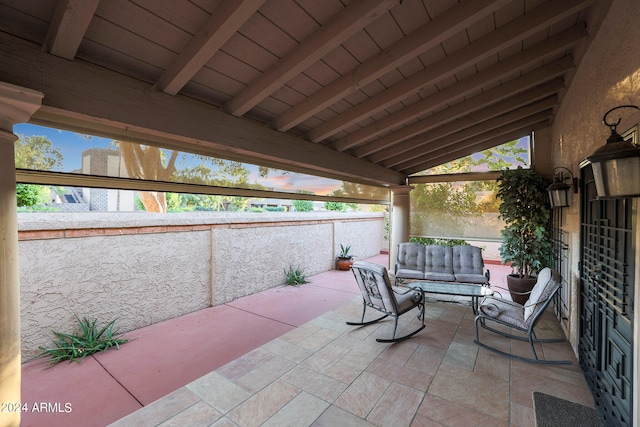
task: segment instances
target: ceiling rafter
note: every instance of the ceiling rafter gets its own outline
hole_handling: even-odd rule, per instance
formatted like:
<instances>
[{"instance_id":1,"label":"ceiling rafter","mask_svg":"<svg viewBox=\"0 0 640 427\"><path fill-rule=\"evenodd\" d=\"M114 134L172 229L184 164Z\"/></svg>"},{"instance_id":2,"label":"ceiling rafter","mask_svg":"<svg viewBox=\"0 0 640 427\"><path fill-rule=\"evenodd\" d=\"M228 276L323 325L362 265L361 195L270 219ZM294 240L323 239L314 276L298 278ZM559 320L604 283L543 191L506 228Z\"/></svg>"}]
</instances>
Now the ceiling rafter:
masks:
<instances>
[{"instance_id":1,"label":"ceiling rafter","mask_svg":"<svg viewBox=\"0 0 640 427\"><path fill-rule=\"evenodd\" d=\"M66 59L71 60L75 57L84 36L98 6L100 0L58 0L53 14L43 46L46 51L52 54Z\"/></svg>"},{"instance_id":2,"label":"ceiling rafter","mask_svg":"<svg viewBox=\"0 0 640 427\"><path fill-rule=\"evenodd\" d=\"M466 122L465 124L471 123L471 125L465 127L461 126L456 132L456 127L449 124L436 129L431 133L421 137L416 137L416 147L412 149L392 157L382 162L387 167L400 165L411 159L428 155L435 151L454 145L455 141L466 140L477 135L485 133L489 130L500 128L508 124L521 120L539 113L543 111L551 109L558 104L558 98L555 94L546 98L536 101L524 106L504 112L501 115L493 116L491 118L476 122Z\"/></svg>"},{"instance_id":3,"label":"ceiling rafter","mask_svg":"<svg viewBox=\"0 0 640 427\"><path fill-rule=\"evenodd\" d=\"M499 80L508 75L521 70L547 56L563 51L569 47L576 44L587 35L584 28L577 26L529 48L524 51L495 64L434 94L408 106L396 113L388 115L372 124L355 131L346 137L333 143L333 147L340 151L359 145L389 130L400 126L424 115L425 111L429 111L453 101L459 99L480 87Z\"/></svg>"},{"instance_id":4,"label":"ceiling rafter","mask_svg":"<svg viewBox=\"0 0 640 427\"><path fill-rule=\"evenodd\" d=\"M548 27L550 23L558 22L577 11L586 0L568 0L550 5L545 3L527 13L468 45L454 52L444 59L405 79L388 89L342 113L334 118L318 126L306 134L308 139L317 142L327 138L355 123L396 103L420 91L425 87L446 79L507 47L511 46L523 40Z\"/></svg>"},{"instance_id":5,"label":"ceiling rafter","mask_svg":"<svg viewBox=\"0 0 640 427\"><path fill-rule=\"evenodd\" d=\"M393 152L397 154L402 149L398 144L410 138L453 120L495 103L554 78L563 81L563 74L573 67L573 59L570 55L517 78L510 80L503 84L441 111L405 127L399 129L380 138L363 145L350 152L357 157L363 157L370 156L369 161L376 162L387 157L377 158L376 153L392 148Z\"/></svg>"},{"instance_id":6,"label":"ceiling rafter","mask_svg":"<svg viewBox=\"0 0 640 427\"><path fill-rule=\"evenodd\" d=\"M412 167L424 164L426 159L427 164L437 158L440 164L459 158L458 151L473 145L519 129L524 129L532 124L544 121L549 119L553 113L553 109L548 109L531 115L526 115L519 119L514 121L512 116L501 121L497 119L490 124L485 124L485 130L479 129L466 130L456 134L449 135L436 141L431 141L429 144L414 150L420 153L420 156L406 157L403 162L398 159L389 160L389 163L394 163L397 168L404 171ZM464 147L459 148L455 143L456 137L458 141L465 141ZM523 134L520 134L520 137L529 135L529 130ZM509 140L502 140L503 143Z\"/></svg>"},{"instance_id":7,"label":"ceiling rafter","mask_svg":"<svg viewBox=\"0 0 640 427\"><path fill-rule=\"evenodd\" d=\"M281 131L287 131L319 111L333 104L345 96L355 91L401 65L434 47L509 2L504 0L475 0L471 2L463 2L449 9L432 21L427 23L407 36L321 89L272 121L270 126Z\"/></svg>"},{"instance_id":8,"label":"ceiling rafter","mask_svg":"<svg viewBox=\"0 0 640 427\"><path fill-rule=\"evenodd\" d=\"M595 0L537 0L525 8L522 0L398 0L318 1L214 0L206 7L203 2L162 0L68 0L28 1L0 0L0 7L8 19L0 19L0 80L46 92L42 110L33 118L34 122L109 137L133 137L144 143L236 161L376 185L393 185L406 182L407 174L491 143L502 144L515 132L521 137L536 126L552 123L558 108L547 108L537 123L517 118L563 95L606 17L607 6Z\"/></svg>"},{"instance_id":9,"label":"ceiling rafter","mask_svg":"<svg viewBox=\"0 0 640 427\"><path fill-rule=\"evenodd\" d=\"M307 38L278 61L267 71L252 82L224 105L225 111L235 116L241 116L304 70L327 54L364 27L378 18L392 7L398 4L398 0L363 0L361 1L353 2Z\"/></svg>"},{"instance_id":10,"label":"ceiling rafter","mask_svg":"<svg viewBox=\"0 0 640 427\"><path fill-rule=\"evenodd\" d=\"M426 134L420 134L414 137L380 151L366 158L373 163L379 163L391 158L397 157L413 150L420 152L419 147L428 144L429 142L456 132L479 124L494 117L501 116L526 105L556 93L564 87L564 78L557 78L548 82L522 92L514 96L506 98L495 98L496 103L468 115L447 123L435 128Z\"/></svg>"},{"instance_id":11,"label":"ceiling rafter","mask_svg":"<svg viewBox=\"0 0 640 427\"><path fill-rule=\"evenodd\" d=\"M436 166L491 148L509 141L518 139L545 128L549 126L549 119L544 119L533 123L526 124L515 130L503 133L495 132L485 137L476 138L478 141L467 141L458 145L449 152L445 152L411 168L402 171L408 175L415 174Z\"/></svg>"},{"instance_id":12,"label":"ceiling rafter","mask_svg":"<svg viewBox=\"0 0 640 427\"><path fill-rule=\"evenodd\" d=\"M240 2L232 1L225 1L211 16L162 74L155 84L155 88L168 94L173 95L177 94L184 86L211 58L263 4L266 0L244 0Z\"/></svg>"}]
</instances>

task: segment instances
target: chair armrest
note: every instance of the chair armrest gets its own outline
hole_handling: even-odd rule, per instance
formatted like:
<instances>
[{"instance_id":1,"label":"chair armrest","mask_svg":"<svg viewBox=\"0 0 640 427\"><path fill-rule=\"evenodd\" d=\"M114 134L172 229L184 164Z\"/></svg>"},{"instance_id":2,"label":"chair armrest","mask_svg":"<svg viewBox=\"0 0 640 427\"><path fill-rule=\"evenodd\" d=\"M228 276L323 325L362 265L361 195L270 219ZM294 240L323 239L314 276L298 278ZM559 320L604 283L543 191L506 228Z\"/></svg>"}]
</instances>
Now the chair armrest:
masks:
<instances>
[{"instance_id":1,"label":"chair armrest","mask_svg":"<svg viewBox=\"0 0 640 427\"><path fill-rule=\"evenodd\" d=\"M422 292L422 290L418 288L417 289L408 287L405 291L399 291L396 289L397 287L393 288L392 289L392 290L395 294L400 295L404 295L409 293L410 292Z\"/></svg>"},{"instance_id":2,"label":"chair armrest","mask_svg":"<svg viewBox=\"0 0 640 427\"><path fill-rule=\"evenodd\" d=\"M504 304L519 308L522 308L523 306L513 301L501 298L498 298L492 295L485 297L482 301L480 305L484 304L486 302L490 304L491 304L490 300L494 300Z\"/></svg>"}]
</instances>

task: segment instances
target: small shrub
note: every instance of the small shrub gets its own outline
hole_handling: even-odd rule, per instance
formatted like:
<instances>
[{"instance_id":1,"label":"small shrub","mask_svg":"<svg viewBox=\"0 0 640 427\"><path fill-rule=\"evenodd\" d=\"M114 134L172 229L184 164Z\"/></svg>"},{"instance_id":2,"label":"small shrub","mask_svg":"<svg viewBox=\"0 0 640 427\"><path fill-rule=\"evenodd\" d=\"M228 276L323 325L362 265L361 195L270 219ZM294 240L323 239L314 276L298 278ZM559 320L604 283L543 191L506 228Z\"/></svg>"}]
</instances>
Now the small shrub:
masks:
<instances>
[{"instance_id":1,"label":"small shrub","mask_svg":"<svg viewBox=\"0 0 640 427\"><path fill-rule=\"evenodd\" d=\"M331 211L342 211L342 212L347 210L347 204L342 202L325 202L324 206L326 210Z\"/></svg>"},{"instance_id":2,"label":"small shrub","mask_svg":"<svg viewBox=\"0 0 640 427\"><path fill-rule=\"evenodd\" d=\"M300 212L306 212L313 211L313 202L309 200L294 200L292 203L295 209L295 211Z\"/></svg>"},{"instance_id":3,"label":"small shrub","mask_svg":"<svg viewBox=\"0 0 640 427\"><path fill-rule=\"evenodd\" d=\"M289 271L285 270L286 280L286 285L296 286L307 283L309 282L306 279L306 275L303 269L299 267L294 269L291 265L288 270Z\"/></svg>"},{"instance_id":4,"label":"small shrub","mask_svg":"<svg viewBox=\"0 0 640 427\"><path fill-rule=\"evenodd\" d=\"M113 328L115 319L99 330L96 326L96 320L91 322L85 318L81 320L76 316L81 330L78 335L69 334L53 331L54 335L58 338L53 341L54 348L48 349L44 347L39 347L41 353L35 358L40 358L50 356L52 366L64 360L79 362L83 360L86 356L115 347L119 349L122 344L128 342L128 339L120 338L120 334L114 333Z\"/></svg>"},{"instance_id":5,"label":"small shrub","mask_svg":"<svg viewBox=\"0 0 640 427\"><path fill-rule=\"evenodd\" d=\"M467 241L460 239L443 239L423 237L410 237L410 242L419 243L425 245L431 245L435 244L447 246L470 245Z\"/></svg>"}]
</instances>

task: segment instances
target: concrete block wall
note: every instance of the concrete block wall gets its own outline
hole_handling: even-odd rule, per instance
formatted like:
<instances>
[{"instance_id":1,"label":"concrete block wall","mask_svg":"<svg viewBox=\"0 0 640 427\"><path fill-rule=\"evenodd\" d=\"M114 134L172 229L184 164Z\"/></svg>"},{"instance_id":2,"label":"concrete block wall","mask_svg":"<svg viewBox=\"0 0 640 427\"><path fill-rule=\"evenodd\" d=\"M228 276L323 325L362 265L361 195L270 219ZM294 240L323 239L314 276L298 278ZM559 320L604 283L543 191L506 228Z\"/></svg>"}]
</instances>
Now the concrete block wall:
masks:
<instances>
[{"instance_id":1,"label":"concrete block wall","mask_svg":"<svg viewBox=\"0 0 640 427\"><path fill-rule=\"evenodd\" d=\"M21 297L21 328L23 361L35 356L39 346L50 347L54 331L76 332L75 315L104 324L116 318L117 330L125 332L278 286L284 284L286 268L301 267L309 276L334 268L334 258L341 243L351 245L353 254L359 259L377 255L385 245L383 214L379 213L195 213L175 214L117 213L63 213L19 214L19 234Z\"/></svg>"}]
</instances>

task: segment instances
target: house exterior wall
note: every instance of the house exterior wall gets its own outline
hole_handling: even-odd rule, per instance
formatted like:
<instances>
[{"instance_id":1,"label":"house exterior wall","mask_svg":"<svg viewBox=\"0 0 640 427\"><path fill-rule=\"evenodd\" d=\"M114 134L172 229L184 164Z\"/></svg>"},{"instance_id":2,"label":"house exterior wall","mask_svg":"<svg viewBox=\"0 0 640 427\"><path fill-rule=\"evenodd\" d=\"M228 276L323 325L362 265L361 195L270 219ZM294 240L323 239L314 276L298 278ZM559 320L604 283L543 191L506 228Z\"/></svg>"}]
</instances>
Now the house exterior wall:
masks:
<instances>
[{"instance_id":1,"label":"house exterior wall","mask_svg":"<svg viewBox=\"0 0 640 427\"><path fill-rule=\"evenodd\" d=\"M39 346L51 346L53 331L74 332L77 325L76 316L105 323L117 318L116 329L125 332L281 285L285 282L285 269L301 267L309 275L332 269L340 243L349 244L358 259L379 254L384 245L384 217L382 213L245 213L134 214L68 213L64 214L18 214L21 294L21 328L23 361L35 355Z\"/></svg>"},{"instance_id":2,"label":"house exterior wall","mask_svg":"<svg viewBox=\"0 0 640 427\"><path fill-rule=\"evenodd\" d=\"M625 104L640 105L640 9L637 0L614 0L600 29L581 60L580 66L569 87L551 129L551 151L552 167L568 167L576 177L580 176L580 163L597 149L604 144L609 134L609 129L601 123L604 113L614 107ZM570 285L570 314L568 336L576 353L579 339L579 297L580 225L579 194L574 194L569 208L565 208L562 227L569 235L571 275L568 281ZM623 132L640 122L640 115L634 109L617 110L609 119L615 121L619 117L623 119L617 131ZM636 282L635 313L638 313L638 303L640 295L640 278L636 270ZM637 315L635 321L635 355L638 355L639 330ZM638 361L636 356L634 394L638 396ZM638 413L637 402L634 411Z\"/></svg>"}]
</instances>

